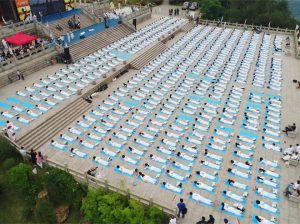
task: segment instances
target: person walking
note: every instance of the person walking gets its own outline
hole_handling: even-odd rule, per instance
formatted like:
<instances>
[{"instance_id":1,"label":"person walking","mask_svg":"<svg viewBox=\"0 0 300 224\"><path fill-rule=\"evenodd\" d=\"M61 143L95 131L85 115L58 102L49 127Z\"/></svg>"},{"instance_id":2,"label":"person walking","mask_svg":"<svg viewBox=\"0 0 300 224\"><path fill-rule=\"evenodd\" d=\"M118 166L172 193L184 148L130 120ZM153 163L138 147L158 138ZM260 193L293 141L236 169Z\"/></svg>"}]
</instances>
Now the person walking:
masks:
<instances>
[{"instance_id":1,"label":"person walking","mask_svg":"<svg viewBox=\"0 0 300 224\"><path fill-rule=\"evenodd\" d=\"M177 204L178 210L178 218L180 218L180 214L182 214L182 218L184 218L185 214L187 213L187 209L185 203L184 203L182 198L181 198L179 203Z\"/></svg>"}]
</instances>

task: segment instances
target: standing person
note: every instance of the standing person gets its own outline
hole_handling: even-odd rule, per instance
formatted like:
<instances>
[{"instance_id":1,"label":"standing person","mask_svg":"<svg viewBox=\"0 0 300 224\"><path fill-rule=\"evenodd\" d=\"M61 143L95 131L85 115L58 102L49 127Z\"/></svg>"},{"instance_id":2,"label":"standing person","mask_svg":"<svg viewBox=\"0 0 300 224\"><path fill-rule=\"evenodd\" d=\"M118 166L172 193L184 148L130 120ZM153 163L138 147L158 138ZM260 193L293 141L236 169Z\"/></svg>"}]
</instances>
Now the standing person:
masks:
<instances>
[{"instance_id":1,"label":"standing person","mask_svg":"<svg viewBox=\"0 0 300 224\"><path fill-rule=\"evenodd\" d=\"M17 71L17 76L20 81L21 79L24 80L24 77L22 73L18 70Z\"/></svg>"},{"instance_id":2,"label":"standing person","mask_svg":"<svg viewBox=\"0 0 300 224\"><path fill-rule=\"evenodd\" d=\"M37 155L36 156L36 163L39 167L43 168L43 164L44 160L42 155L40 151L39 151Z\"/></svg>"},{"instance_id":3,"label":"standing person","mask_svg":"<svg viewBox=\"0 0 300 224\"><path fill-rule=\"evenodd\" d=\"M207 224L214 224L215 222L215 218L211 215L209 215L209 221L208 219Z\"/></svg>"},{"instance_id":4,"label":"standing person","mask_svg":"<svg viewBox=\"0 0 300 224\"><path fill-rule=\"evenodd\" d=\"M70 34L71 40L75 39L74 38L74 33L72 31Z\"/></svg>"},{"instance_id":5,"label":"standing person","mask_svg":"<svg viewBox=\"0 0 300 224\"><path fill-rule=\"evenodd\" d=\"M71 37L69 32L67 32L67 35L68 43L72 42L71 41Z\"/></svg>"},{"instance_id":6,"label":"standing person","mask_svg":"<svg viewBox=\"0 0 300 224\"><path fill-rule=\"evenodd\" d=\"M169 222L169 224L176 224L176 218L173 216L171 216Z\"/></svg>"},{"instance_id":7,"label":"standing person","mask_svg":"<svg viewBox=\"0 0 300 224\"><path fill-rule=\"evenodd\" d=\"M185 203L184 203L182 198L181 198L179 203L177 204L178 210L178 216L180 219L180 214L182 214L182 218L184 218L185 214L187 213L187 209Z\"/></svg>"},{"instance_id":8,"label":"standing person","mask_svg":"<svg viewBox=\"0 0 300 224\"><path fill-rule=\"evenodd\" d=\"M27 161L27 151L22 145L19 151L22 157L24 162Z\"/></svg>"},{"instance_id":9,"label":"standing person","mask_svg":"<svg viewBox=\"0 0 300 224\"><path fill-rule=\"evenodd\" d=\"M36 158L37 154L34 150L33 152L33 149L31 149L30 154L31 162L34 164L36 164Z\"/></svg>"}]
</instances>

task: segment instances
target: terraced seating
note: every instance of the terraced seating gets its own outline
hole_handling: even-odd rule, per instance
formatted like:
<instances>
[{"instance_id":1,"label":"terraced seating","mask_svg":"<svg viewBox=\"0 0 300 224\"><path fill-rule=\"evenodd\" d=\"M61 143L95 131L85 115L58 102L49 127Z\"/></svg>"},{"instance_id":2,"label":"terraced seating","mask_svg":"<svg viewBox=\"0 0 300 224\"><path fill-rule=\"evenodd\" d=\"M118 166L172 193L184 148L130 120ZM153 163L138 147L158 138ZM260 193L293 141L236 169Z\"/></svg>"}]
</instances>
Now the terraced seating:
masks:
<instances>
[{"instance_id":1,"label":"terraced seating","mask_svg":"<svg viewBox=\"0 0 300 224\"><path fill-rule=\"evenodd\" d=\"M59 36L64 35L68 32L70 32L72 31L68 25L68 20L73 16L69 16L69 17L62 18L62 19L51 22L47 25L49 25L49 29L51 30L54 37L61 37ZM74 16L81 18L80 19L80 28L82 28L90 26L94 24L94 21L83 13L81 13ZM63 28L64 29L60 31L55 27L59 26Z\"/></svg>"},{"instance_id":2,"label":"terraced seating","mask_svg":"<svg viewBox=\"0 0 300 224\"><path fill-rule=\"evenodd\" d=\"M269 220L268 215L280 216L280 209L278 203L280 196L277 190L280 186L280 166L268 156L257 161L260 150L270 150L270 152L278 152L280 137L281 97L276 90L266 88L265 81L270 77L266 74L264 79L257 75L257 71L247 64L251 61L257 61L257 68L263 68L263 74L272 66L264 60L271 56L280 63L280 54L272 54L272 39L262 34L258 35L248 31L237 30L214 27L197 26L169 48L161 53L147 65L143 67L128 81L111 92L111 94L96 107L78 118L50 142L44 146L48 152L57 151L66 156L72 155L81 161L85 160L89 166L95 163L115 172L117 176L124 175L126 179L144 182L150 185L151 189L161 188L189 199L200 206L217 207L218 211L238 218L242 221L246 217L255 217L258 212L262 219ZM249 198L254 198L250 215L245 206ZM127 47L120 53L129 53L133 48ZM254 188L251 184L252 179L256 180L258 187ZM145 60L137 58L136 67ZM102 51L114 50L111 45ZM258 143L259 137L263 143L262 148ZM276 70L280 78L280 66ZM253 83L249 89L244 86ZM264 93L264 89L271 92ZM137 167L139 172L134 172ZM271 142L277 144L272 146Z\"/></svg>"}]
</instances>

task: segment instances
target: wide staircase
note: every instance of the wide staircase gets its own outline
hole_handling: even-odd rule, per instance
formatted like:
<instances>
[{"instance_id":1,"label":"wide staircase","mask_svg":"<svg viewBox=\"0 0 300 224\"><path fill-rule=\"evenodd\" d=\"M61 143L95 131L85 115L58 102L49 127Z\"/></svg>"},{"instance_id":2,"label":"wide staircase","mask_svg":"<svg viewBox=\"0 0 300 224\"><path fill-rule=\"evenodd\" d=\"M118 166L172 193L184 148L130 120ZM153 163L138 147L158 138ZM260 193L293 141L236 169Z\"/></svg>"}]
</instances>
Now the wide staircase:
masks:
<instances>
[{"instance_id":1,"label":"wide staircase","mask_svg":"<svg viewBox=\"0 0 300 224\"><path fill-rule=\"evenodd\" d=\"M158 42L153 46L142 54L135 58L130 64L133 68L138 70L145 66L146 65L152 60L156 57L162 52L166 49L166 45L161 42Z\"/></svg>"},{"instance_id":2,"label":"wide staircase","mask_svg":"<svg viewBox=\"0 0 300 224\"><path fill-rule=\"evenodd\" d=\"M88 37L78 42L71 45L70 47L70 51L72 58L74 62L98 50L99 49L103 48L112 43L134 32L134 30L123 24L122 24L109 28L105 30L94 35Z\"/></svg>"},{"instance_id":3,"label":"wide staircase","mask_svg":"<svg viewBox=\"0 0 300 224\"><path fill-rule=\"evenodd\" d=\"M23 146L28 150L36 150L43 145L52 139L56 135L65 127L71 123L81 115L91 108L92 106L80 97L54 115L38 126L17 140L18 145Z\"/></svg>"},{"instance_id":4,"label":"wide staircase","mask_svg":"<svg viewBox=\"0 0 300 224\"><path fill-rule=\"evenodd\" d=\"M188 23L184 25L181 29L183 32L188 32L194 28L196 26L194 22L188 22Z\"/></svg>"},{"instance_id":5,"label":"wide staircase","mask_svg":"<svg viewBox=\"0 0 300 224\"><path fill-rule=\"evenodd\" d=\"M50 23L49 22L49 27L55 37L58 37L72 31L69 27L68 24L68 20L74 15L67 17L54 21ZM83 28L90 26L94 24L94 21L86 15L82 13L75 15L76 19L79 17L80 19L80 27ZM58 25L64 29L60 31L56 28Z\"/></svg>"}]
</instances>

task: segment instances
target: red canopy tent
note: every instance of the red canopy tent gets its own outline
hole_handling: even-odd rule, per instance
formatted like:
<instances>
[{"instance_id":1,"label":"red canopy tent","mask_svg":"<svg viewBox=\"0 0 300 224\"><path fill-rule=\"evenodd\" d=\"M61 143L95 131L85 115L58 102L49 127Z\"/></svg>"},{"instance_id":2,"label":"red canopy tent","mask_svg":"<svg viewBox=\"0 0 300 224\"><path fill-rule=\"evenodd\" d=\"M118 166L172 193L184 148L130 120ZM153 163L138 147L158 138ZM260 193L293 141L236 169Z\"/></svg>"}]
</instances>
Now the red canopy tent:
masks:
<instances>
[{"instance_id":1,"label":"red canopy tent","mask_svg":"<svg viewBox=\"0 0 300 224\"><path fill-rule=\"evenodd\" d=\"M5 38L4 38L6 42L11 43L9 44L22 45L27 44L32 42L33 41L37 39L37 37L36 36L32 36L25 34L21 32L18 32L16 35Z\"/></svg>"}]
</instances>

